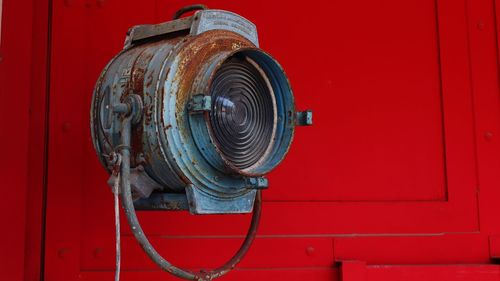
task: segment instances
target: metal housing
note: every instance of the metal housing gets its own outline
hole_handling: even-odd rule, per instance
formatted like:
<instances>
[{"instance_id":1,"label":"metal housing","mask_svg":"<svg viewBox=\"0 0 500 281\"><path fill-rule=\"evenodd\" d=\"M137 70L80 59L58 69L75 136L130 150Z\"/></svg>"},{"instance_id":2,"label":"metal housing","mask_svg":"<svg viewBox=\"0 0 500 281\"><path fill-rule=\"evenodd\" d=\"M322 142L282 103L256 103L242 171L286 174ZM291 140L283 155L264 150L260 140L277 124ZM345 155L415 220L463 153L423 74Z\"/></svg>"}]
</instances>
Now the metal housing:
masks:
<instances>
[{"instance_id":1,"label":"metal housing","mask_svg":"<svg viewBox=\"0 0 500 281\"><path fill-rule=\"evenodd\" d=\"M140 25L129 30L124 50L111 60L102 73L95 87L91 112L91 126L93 142L101 162L111 173L112 165L108 157L120 144L121 126L113 112L115 104L124 102L127 97L134 95L139 99L137 108L139 112L132 131L131 146L131 184L134 198L142 200L136 201L136 208L153 209L184 209L187 205L191 213L198 214L221 213L251 213L257 189L267 188L267 180L263 176L278 165L287 153L293 137L296 118L292 92L287 78L279 64L270 56L258 48L257 32L254 24L231 12L216 10L197 11L193 16L155 25ZM251 62L265 79L273 96L275 113L273 137L262 159L247 169L238 169L226 158L214 135L209 118L211 108L210 87L215 73L226 61L234 56L243 57Z\"/></svg>"}]
</instances>

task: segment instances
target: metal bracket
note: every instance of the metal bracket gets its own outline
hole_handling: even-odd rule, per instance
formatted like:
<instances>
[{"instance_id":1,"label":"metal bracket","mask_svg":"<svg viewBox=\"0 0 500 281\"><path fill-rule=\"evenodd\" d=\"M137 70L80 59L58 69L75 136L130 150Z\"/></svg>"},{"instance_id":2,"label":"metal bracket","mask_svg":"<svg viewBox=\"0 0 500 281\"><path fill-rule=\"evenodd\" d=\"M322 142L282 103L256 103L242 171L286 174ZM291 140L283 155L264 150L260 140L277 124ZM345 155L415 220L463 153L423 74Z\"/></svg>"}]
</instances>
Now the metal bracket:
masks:
<instances>
[{"instance_id":1,"label":"metal bracket","mask_svg":"<svg viewBox=\"0 0 500 281\"><path fill-rule=\"evenodd\" d=\"M171 33L190 29L193 21L193 16L162 23L158 24L154 24L140 25L134 26L128 30L126 38L124 44L124 50L148 38L150 38Z\"/></svg>"},{"instance_id":2,"label":"metal bracket","mask_svg":"<svg viewBox=\"0 0 500 281\"><path fill-rule=\"evenodd\" d=\"M226 30L234 32L241 35L249 40L257 47L259 46L257 31L256 27L253 23L241 16L232 12L221 10L209 9L207 10L199 11L194 15L195 19L191 27L190 32L191 35L197 35L210 30Z\"/></svg>"},{"instance_id":3,"label":"metal bracket","mask_svg":"<svg viewBox=\"0 0 500 281\"><path fill-rule=\"evenodd\" d=\"M248 213L252 212L253 207L256 194L257 194L258 190L250 190L240 196L233 198L225 198L215 197L210 195L196 187L190 184L191 185L186 186L186 192L190 213L195 214L235 214Z\"/></svg>"},{"instance_id":4,"label":"metal bracket","mask_svg":"<svg viewBox=\"0 0 500 281\"><path fill-rule=\"evenodd\" d=\"M153 193L147 198L143 198L138 200L134 202L134 206L136 210L153 210L180 211L189 210L189 207L186 194L166 193Z\"/></svg>"},{"instance_id":5,"label":"metal bracket","mask_svg":"<svg viewBox=\"0 0 500 281\"><path fill-rule=\"evenodd\" d=\"M131 187L133 194L133 199L135 200L143 198L147 198L151 195L154 190L161 190L162 186L160 185L149 176L141 165L140 165L135 168L130 168L130 181ZM112 174L108 180L108 184L112 189L117 176Z\"/></svg>"},{"instance_id":6,"label":"metal bracket","mask_svg":"<svg viewBox=\"0 0 500 281\"><path fill-rule=\"evenodd\" d=\"M206 111L210 111L212 103L211 96L204 95L202 94L197 94L199 95L194 95L190 101L188 103L188 111L191 113L201 113Z\"/></svg>"},{"instance_id":7,"label":"metal bracket","mask_svg":"<svg viewBox=\"0 0 500 281\"><path fill-rule=\"evenodd\" d=\"M178 19L171 21L158 24L138 25L133 27L128 30L124 45L124 49L130 48L144 41L149 38L155 38L176 32L188 32L192 35L197 35L210 30L228 30L239 34L251 41L257 48L259 45L256 27L253 23L242 17L232 12L221 10L214 10L210 9L196 12L195 15Z\"/></svg>"},{"instance_id":8,"label":"metal bracket","mask_svg":"<svg viewBox=\"0 0 500 281\"><path fill-rule=\"evenodd\" d=\"M296 122L295 122L297 126L309 126L313 124L313 114L312 110L305 110L307 111L297 112L296 113Z\"/></svg>"}]
</instances>

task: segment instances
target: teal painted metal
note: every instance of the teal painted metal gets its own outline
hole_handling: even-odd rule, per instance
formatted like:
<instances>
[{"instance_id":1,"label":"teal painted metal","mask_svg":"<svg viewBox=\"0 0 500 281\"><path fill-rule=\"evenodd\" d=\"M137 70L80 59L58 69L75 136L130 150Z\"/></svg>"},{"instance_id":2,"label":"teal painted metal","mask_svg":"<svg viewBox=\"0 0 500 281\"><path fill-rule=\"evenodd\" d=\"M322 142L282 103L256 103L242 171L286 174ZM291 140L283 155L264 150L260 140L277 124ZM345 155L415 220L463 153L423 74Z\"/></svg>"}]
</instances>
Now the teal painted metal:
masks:
<instances>
[{"instance_id":1,"label":"teal painted metal","mask_svg":"<svg viewBox=\"0 0 500 281\"><path fill-rule=\"evenodd\" d=\"M119 149L122 132L120 115L113 114L127 97L133 95L140 98L133 104L140 104L141 113L134 119L131 140L131 185L135 199L142 198L138 208L152 209L146 205L152 192L185 194L190 212L194 214L233 213L247 213L252 211L257 189L267 188L268 183L264 176L278 165L284 158L292 142L296 118L293 94L288 80L281 66L269 55L257 47L258 42L255 26L245 19L230 12L215 10L198 11L193 16L158 25L133 27L129 32L124 50L113 59L104 70L96 84L91 111L91 126L94 145L102 164L111 172L112 164L107 156ZM160 206L186 206L183 200ZM225 88L214 88L214 79L221 80ZM162 196L168 200L177 196Z\"/></svg>"}]
</instances>

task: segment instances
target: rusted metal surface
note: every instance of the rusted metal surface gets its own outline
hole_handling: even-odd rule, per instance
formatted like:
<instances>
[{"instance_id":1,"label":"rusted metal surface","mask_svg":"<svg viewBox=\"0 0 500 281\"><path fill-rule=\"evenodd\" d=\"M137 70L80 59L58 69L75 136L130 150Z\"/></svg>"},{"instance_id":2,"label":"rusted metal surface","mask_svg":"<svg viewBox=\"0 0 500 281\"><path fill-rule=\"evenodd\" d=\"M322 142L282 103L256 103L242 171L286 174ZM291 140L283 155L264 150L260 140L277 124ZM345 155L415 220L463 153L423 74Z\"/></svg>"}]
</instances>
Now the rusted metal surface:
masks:
<instances>
[{"instance_id":1,"label":"rusted metal surface","mask_svg":"<svg viewBox=\"0 0 500 281\"><path fill-rule=\"evenodd\" d=\"M143 25L135 26L128 31L126 39L124 45L124 50L139 42L142 40L153 37L157 37L159 36L190 29L194 17L187 17L173 21L152 25Z\"/></svg>"},{"instance_id":2,"label":"rusted metal surface","mask_svg":"<svg viewBox=\"0 0 500 281\"><path fill-rule=\"evenodd\" d=\"M150 258L164 270L182 278L197 280L210 280L228 272L240 261L254 239L261 211L261 189L268 188L268 180L263 176L278 165L285 156L292 142L296 117L292 90L282 68L271 56L257 48L258 41L255 26L246 19L227 11L205 10L196 12L194 16L158 25L139 26L131 29L127 37L125 49L106 66L95 87L91 112L91 125L93 141L100 160L110 173L116 166L116 155L120 154L122 159L120 172L121 192L126 215L134 235ZM195 273L175 267L157 253L144 234L135 214L135 208L146 210L188 210L194 214L208 214L253 213L253 219L247 236L239 251L223 266L212 271ZM226 79L235 79L234 82L217 87L211 85ZM219 106L221 96L231 107ZM255 141L245 145L247 137ZM242 153L245 165L239 165ZM115 170L112 176L112 183L117 176ZM223 69L228 76L220 75ZM215 122L221 126L213 129ZM189 28L189 32L178 32ZM249 79L253 82L246 86Z\"/></svg>"},{"instance_id":3,"label":"rusted metal surface","mask_svg":"<svg viewBox=\"0 0 500 281\"><path fill-rule=\"evenodd\" d=\"M249 178L261 177L278 165L287 153L293 137L295 119L293 98L288 80L278 63L267 54L256 48L256 32L253 24L230 12L214 10L198 11L194 16L190 35L180 34L164 26L172 26L173 22L145 31L144 26L134 27L128 37L137 39L136 44L118 54L104 70L96 85L92 110L92 130L94 144L104 167L110 166L104 156L113 152L119 144L121 132L117 122L109 115L116 102L122 102L132 93L140 98L142 114L134 123L131 140L131 163L132 167L142 166L146 174L158 185L154 188L166 192L186 192L193 213L238 213L251 211L256 191L248 188ZM261 139L266 148L251 165L245 168L239 167L228 156L235 147L223 147L219 138L220 132L215 132L208 113L189 115L189 105L193 96L210 97L212 81L219 69L231 59L244 57L255 70L255 75L265 82L259 82L269 91L273 106L270 110L274 115L271 139ZM151 192L145 192L143 198ZM254 155L249 150L247 155ZM197 22L203 19L204 24ZM190 185L195 188L185 188Z\"/></svg>"},{"instance_id":4,"label":"rusted metal surface","mask_svg":"<svg viewBox=\"0 0 500 281\"><path fill-rule=\"evenodd\" d=\"M257 31L256 27L253 23L239 15L228 11L220 10L206 10L195 13L195 21L194 21L190 31L190 35L197 35L210 30L224 30L233 32L242 36L249 40L254 45L257 47L259 46Z\"/></svg>"},{"instance_id":5,"label":"rusted metal surface","mask_svg":"<svg viewBox=\"0 0 500 281\"><path fill-rule=\"evenodd\" d=\"M134 202L134 206L136 210L147 211L147 210L156 211L162 210L165 211L184 211L189 210L189 205L186 196L182 194L170 193L161 193L160 192L151 194L147 199L140 199Z\"/></svg>"},{"instance_id":6,"label":"rusted metal surface","mask_svg":"<svg viewBox=\"0 0 500 281\"><path fill-rule=\"evenodd\" d=\"M243 47L255 47L252 43L237 34L222 30L213 30L194 36L168 39L140 45L124 52L116 58L113 64L97 82L93 113L96 117L102 109L101 99L104 94L102 89L111 88L111 100L120 99L132 92L141 97L143 102L144 114L140 123L134 127L132 139L132 166L142 165L147 173L167 190L182 190L186 184L193 184L198 187L211 186L215 196L224 197L224 190L230 191L228 197L247 195L243 200L250 203L246 209L250 212L254 192L244 189L246 179L228 178L224 173L213 168L199 151L190 131L186 111L187 102L192 96L192 87L199 73L204 69L212 57L219 57L223 54L229 54ZM113 151L117 139L116 126L107 131L94 122L93 130L95 135L101 135L104 141L96 145L100 154L106 155ZM139 154L142 161L137 161Z\"/></svg>"},{"instance_id":7,"label":"rusted metal surface","mask_svg":"<svg viewBox=\"0 0 500 281\"><path fill-rule=\"evenodd\" d=\"M205 113L205 120L207 125L208 133L216 151L220 154L225 166L235 173L249 177L259 177L268 173L276 167L285 157L292 142L295 128L295 108L294 99L289 81L280 65L271 56L259 49L255 48L244 48L236 51L218 66L214 71L210 80L207 84L208 89L213 92L212 86L214 76L220 69L220 67L233 57L243 57L251 63L262 76L272 78L264 80L271 93L274 116L272 122L265 122L273 126L272 136L267 146L266 150L256 163L248 167L238 167L226 154L224 144L219 141L218 133L214 127L214 119L211 113ZM251 154L250 150L243 153L246 154ZM265 107L265 105L260 104L259 107Z\"/></svg>"},{"instance_id":8,"label":"rusted metal surface","mask_svg":"<svg viewBox=\"0 0 500 281\"><path fill-rule=\"evenodd\" d=\"M200 75L214 59L228 54L243 47L254 47L251 43L244 38L232 32L220 30L213 30L201 34L195 37L188 37L179 45L180 50L176 57L172 60L170 68L175 70L164 77L166 83L162 83L166 88L159 92L160 106L157 111L159 120L164 128L171 124L171 129L160 131L160 138L169 143L170 153L178 166L196 188L190 189L196 194L191 198L197 198L206 194L213 195L208 199L218 201L220 206L232 206L232 210L226 207L223 212L237 212L234 204L227 204L231 201L239 200L246 205L245 210L250 211L254 193L245 189L245 181L243 177L228 177L226 172L215 169L208 161L207 157L201 153L202 149L210 149L206 147L199 148L197 142L199 138L194 136L192 118L186 111L187 105L194 93L202 93L195 88ZM204 212L198 200L195 205L195 212ZM176 114L168 113L175 110Z\"/></svg>"},{"instance_id":9,"label":"rusted metal surface","mask_svg":"<svg viewBox=\"0 0 500 281\"><path fill-rule=\"evenodd\" d=\"M256 46L258 46L258 38L256 28L254 24L246 19L238 15L228 11L218 10L205 10L197 12L192 16L178 19L179 16L187 11L201 9L206 6L200 5L193 5L193 9L181 11L179 15L174 15L174 21L151 25L141 25L135 26L128 31L124 45L124 49L146 42L146 39L160 40L165 37L184 31L189 31L191 36L195 36L210 30L227 30L239 34L252 42Z\"/></svg>"}]
</instances>

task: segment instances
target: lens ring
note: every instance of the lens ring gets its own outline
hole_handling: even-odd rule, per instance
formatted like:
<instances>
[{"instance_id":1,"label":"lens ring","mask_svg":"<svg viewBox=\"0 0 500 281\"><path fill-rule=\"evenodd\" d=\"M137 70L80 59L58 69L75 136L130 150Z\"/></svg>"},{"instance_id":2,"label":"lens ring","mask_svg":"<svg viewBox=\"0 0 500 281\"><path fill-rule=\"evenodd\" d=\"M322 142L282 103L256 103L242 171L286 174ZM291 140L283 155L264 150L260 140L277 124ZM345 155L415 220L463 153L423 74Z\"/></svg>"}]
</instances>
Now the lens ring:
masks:
<instances>
[{"instance_id":1,"label":"lens ring","mask_svg":"<svg viewBox=\"0 0 500 281\"><path fill-rule=\"evenodd\" d=\"M264 73L255 62L244 56L232 56L223 63L214 75L210 88L210 93L213 102L209 117L212 130L212 135L222 156L231 167L243 171L252 169L267 158L272 145L276 129L276 103L272 87Z\"/></svg>"}]
</instances>

